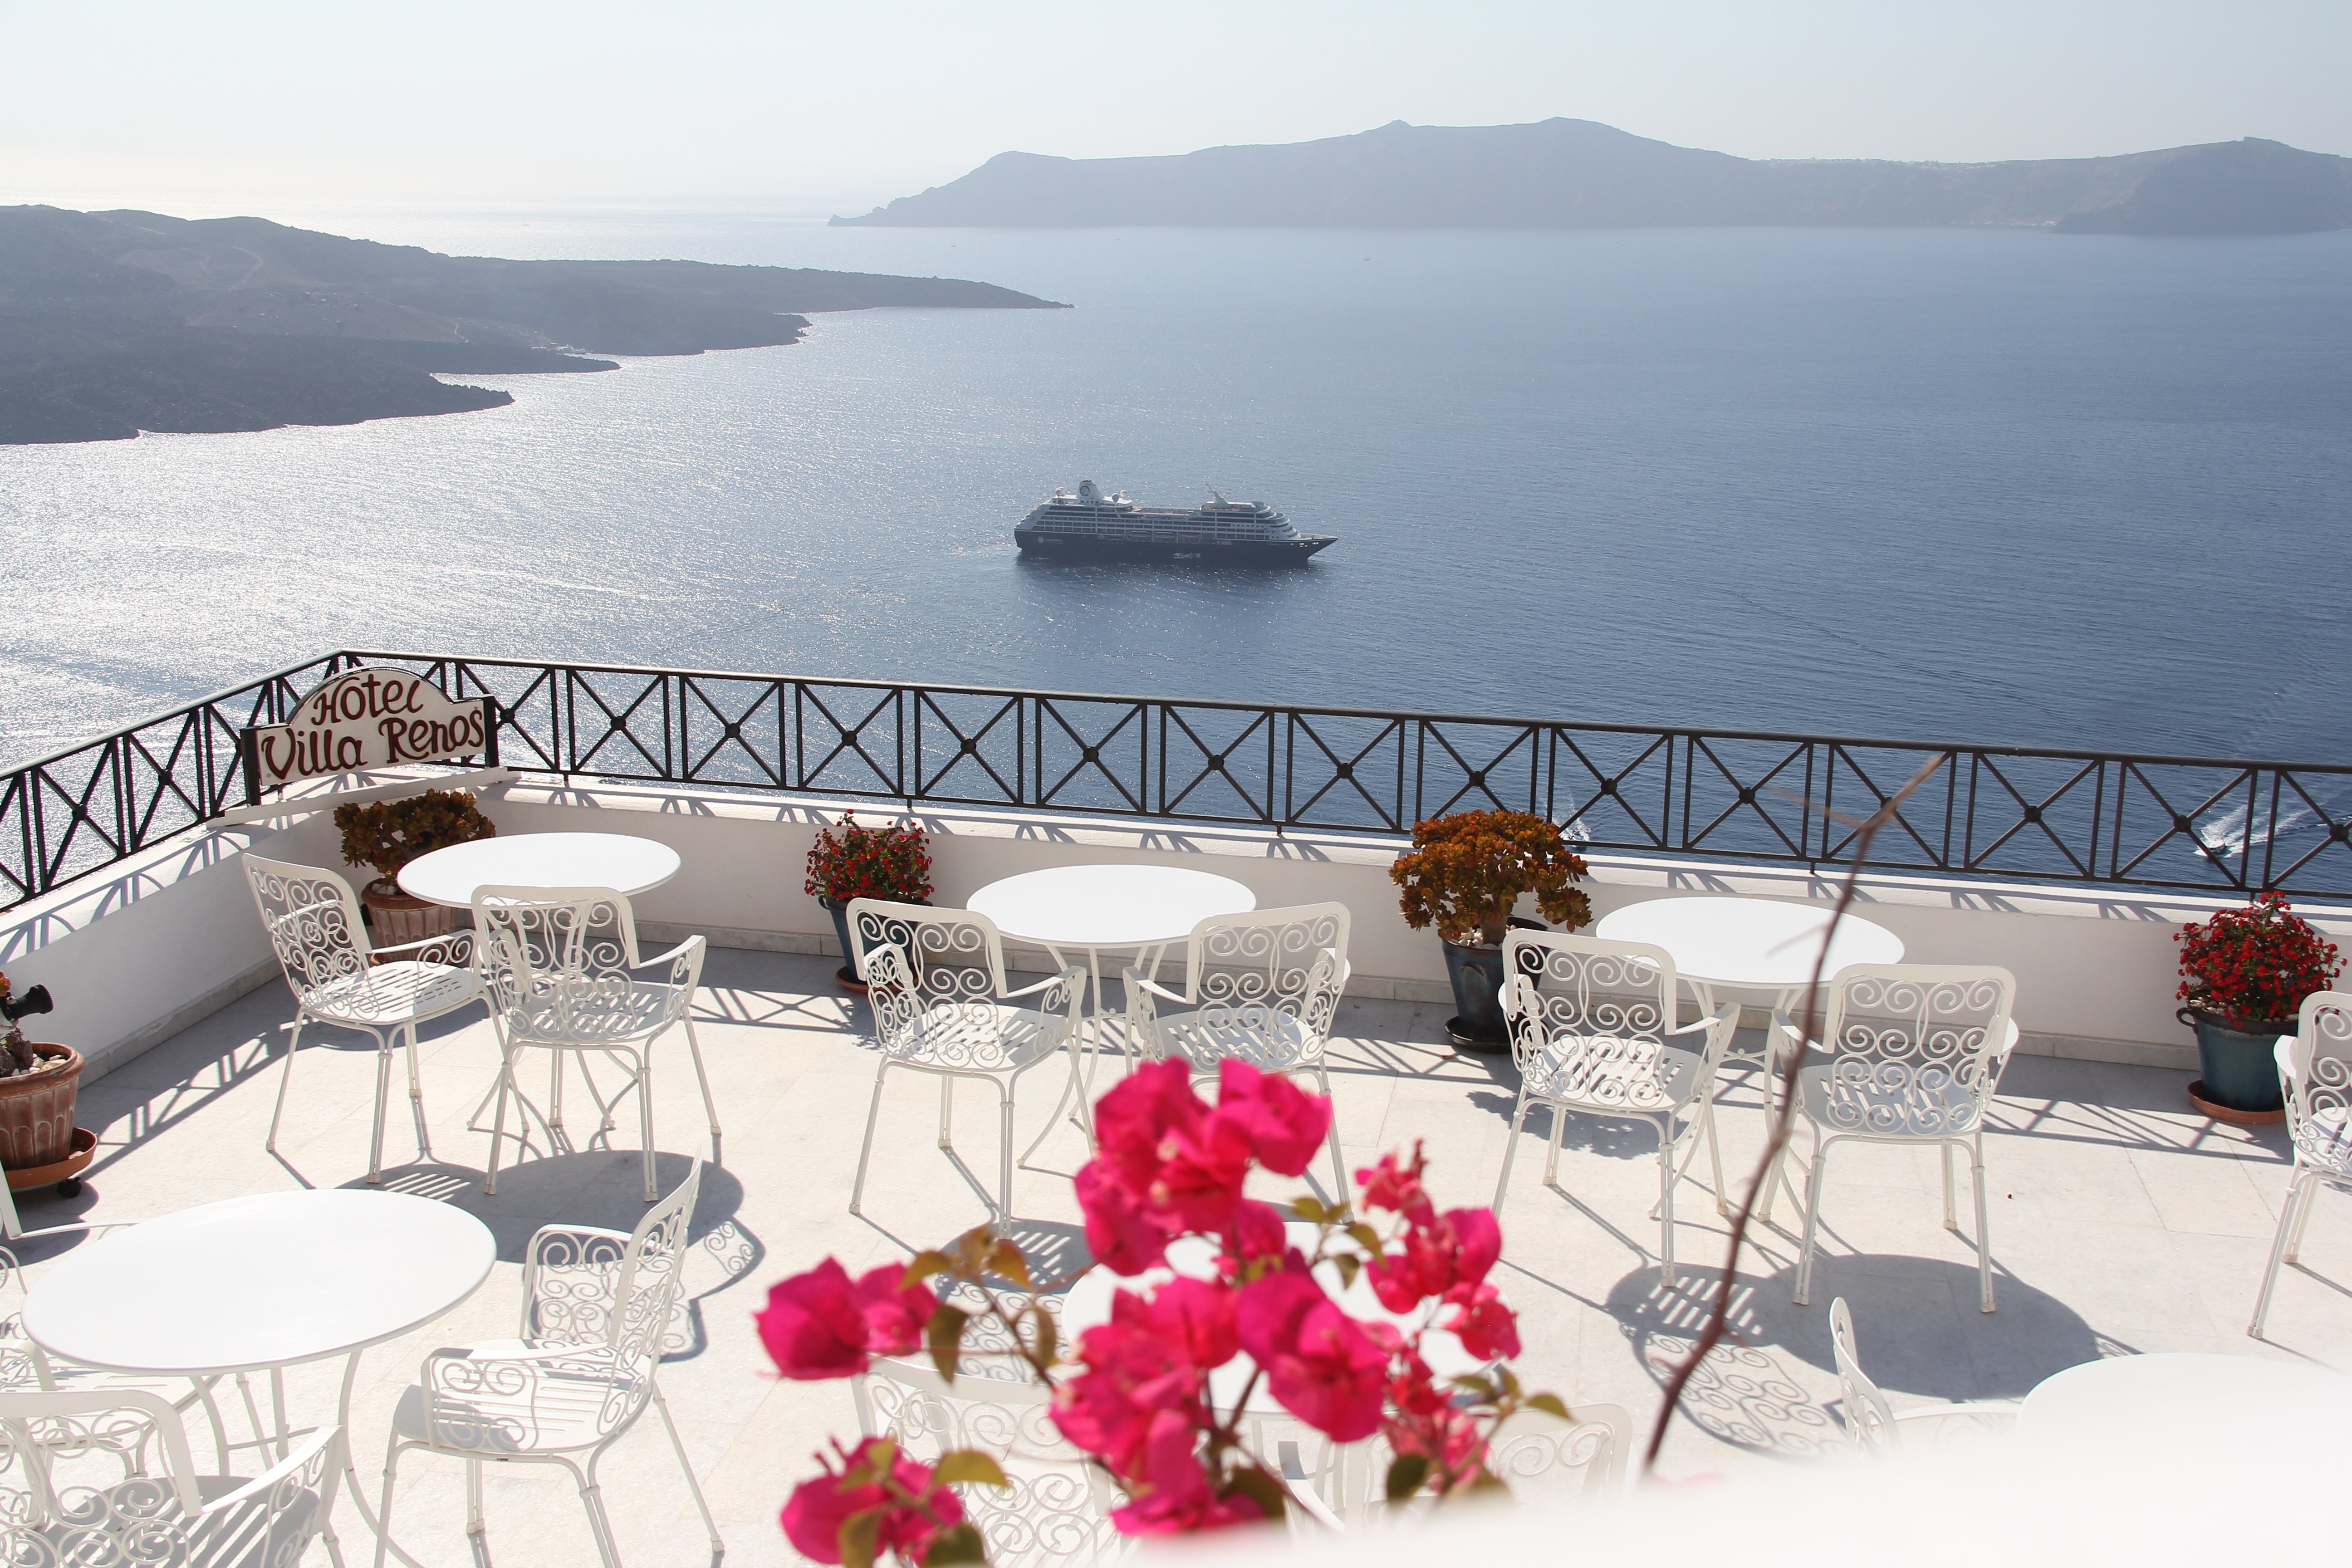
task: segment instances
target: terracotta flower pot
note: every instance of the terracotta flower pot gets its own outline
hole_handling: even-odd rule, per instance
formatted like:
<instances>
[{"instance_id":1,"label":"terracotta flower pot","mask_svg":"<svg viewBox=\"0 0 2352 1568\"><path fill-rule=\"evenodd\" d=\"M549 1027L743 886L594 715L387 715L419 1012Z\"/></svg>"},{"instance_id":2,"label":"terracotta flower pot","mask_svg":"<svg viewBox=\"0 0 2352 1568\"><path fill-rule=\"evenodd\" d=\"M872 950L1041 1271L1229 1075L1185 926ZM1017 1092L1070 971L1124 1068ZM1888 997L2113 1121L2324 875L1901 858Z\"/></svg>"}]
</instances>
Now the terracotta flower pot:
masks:
<instances>
[{"instance_id":1,"label":"terracotta flower pot","mask_svg":"<svg viewBox=\"0 0 2352 1568\"><path fill-rule=\"evenodd\" d=\"M457 929L459 910L402 893L394 883L380 880L367 885L360 898L371 919L373 946L380 949L450 935Z\"/></svg>"},{"instance_id":2,"label":"terracotta flower pot","mask_svg":"<svg viewBox=\"0 0 2352 1568\"><path fill-rule=\"evenodd\" d=\"M79 1052L67 1046L35 1043L29 1047L40 1061L31 1072L0 1079L0 1169L21 1170L54 1164L68 1160L72 1152L78 1085L86 1063Z\"/></svg>"}]
</instances>

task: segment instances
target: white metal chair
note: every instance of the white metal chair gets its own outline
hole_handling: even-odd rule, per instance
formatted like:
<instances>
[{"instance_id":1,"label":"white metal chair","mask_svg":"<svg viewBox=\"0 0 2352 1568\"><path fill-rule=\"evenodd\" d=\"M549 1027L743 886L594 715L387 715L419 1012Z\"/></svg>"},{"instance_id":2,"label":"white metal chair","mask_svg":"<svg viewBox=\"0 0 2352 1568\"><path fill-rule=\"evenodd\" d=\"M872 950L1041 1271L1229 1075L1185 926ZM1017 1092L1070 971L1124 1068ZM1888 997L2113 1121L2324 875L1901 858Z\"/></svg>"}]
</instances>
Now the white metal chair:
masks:
<instances>
[{"instance_id":1,"label":"white metal chair","mask_svg":"<svg viewBox=\"0 0 2352 1568\"><path fill-rule=\"evenodd\" d=\"M0 1392L0 1561L12 1564L169 1564L183 1568L290 1568L321 1533L338 1567L342 1560L329 1521L344 1465L342 1431L333 1426L310 1434L258 1478L197 1476L178 1415L165 1400L133 1390L84 1392ZM150 1460L160 1450L163 1474L149 1476Z\"/></svg>"},{"instance_id":2,"label":"white metal chair","mask_svg":"<svg viewBox=\"0 0 2352 1568\"><path fill-rule=\"evenodd\" d=\"M1042 1384L961 1373L951 1386L928 1366L884 1358L853 1381L853 1394L863 1436L893 1437L909 1456L927 1463L956 1449L980 1449L997 1460L1011 1484L1008 1489L978 1484L955 1487L968 1520L982 1531L991 1568L1036 1568L1042 1564L1095 1562L1120 1555L1121 1539L1108 1521L1115 1492L1100 1469L1061 1436L1051 1417L1052 1392Z\"/></svg>"},{"instance_id":3,"label":"white metal chair","mask_svg":"<svg viewBox=\"0 0 2352 1568\"><path fill-rule=\"evenodd\" d=\"M1900 964L1848 966L1831 977L1822 1040L1813 1046L1827 1060L1800 1068L1796 1109L1814 1133L1814 1150L1806 1186L1806 1224L1792 1299L1798 1305L1809 1302L1827 1152L1837 1142L1850 1141L1941 1148L1945 1228L1957 1232L1954 1152L1963 1150L1970 1155L1982 1311L1995 1310L1983 1156L1983 1130L1992 1097L2019 1037L2011 1017L2016 981L2006 968ZM1784 1018L1775 1018L1786 1049L1806 1049L1801 1031ZM1777 1160L1765 1189L1780 1178Z\"/></svg>"},{"instance_id":4,"label":"white metal chair","mask_svg":"<svg viewBox=\"0 0 2352 1568\"><path fill-rule=\"evenodd\" d=\"M1644 1120L1657 1130L1660 1196L1650 1215L1660 1220L1662 1283L1675 1283L1674 1195L1688 1167L1676 1157L1701 1134L1708 1137L1717 1194L1724 1191L1720 1152L1712 1134L1712 1089L1717 1072L1737 1028L1738 1006L1728 1003L1692 1024L1676 1026L1677 975L1672 956L1660 947L1564 933L1513 930L1504 941L1504 1010L1521 1082L1493 1205L1500 1211L1525 1118L1536 1104L1551 1110L1551 1137L1544 1180L1555 1182L1567 1113Z\"/></svg>"},{"instance_id":5,"label":"white metal chair","mask_svg":"<svg viewBox=\"0 0 2352 1568\"><path fill-rule=\"evenodd\" d=\"M266 1148L273 1153L301 1031L307 1025L325 1025L366 1033L378 1048L377 1080L368 1181L380 1184L393 1054L401 1038L406 1040L409 1090L420 1158L432 1158L417 1062L416 1026L483 999L483 984L468 965L473 933L464 931L392 947L372 949L358 902L347 881L331 870L247 856L244 859L257 908L299 1007L295 1021L283 1026L290 1036Z\"/></svg>"},{"instance_id":6,"label":"white metal chair","mask_svg":"<svg viewBox=\"0 0 2352 1568\"><path fill-rule=\"evenodd\" d=\"M979 913L859 899L845 910L858 973L867 984L880 1056L848 1212L859 1215L887 1073L895 1067L937 1076L942 1080L938 1147L951 1150L952 1087L959 1079L986 1080L999 1095L1001 1130L998 1219L1010 1223L1016 1088L1024 1074L1063 1052L1074 1083L1077 1075L1076 1036L1087 971L1078 965L1018 991L1007 987L1001 934L992 921Z\"/></svg>"},{"instance_id":7,"label":"white metal chair","mask_svg":"<svg viewBox=\"0 0 2352 1568\"><path fill-rule=\"evenodd\" d=\"M1331 1093L1323 1057L1349 973L1349 910L1341 903L1328 902L1202 919L1193 928L1187 942L1185 980L1181 993L1160 986L1142 967L1128 966L1123 974L1129 1052L1151 1060L1184 1058L1196 1077L1214 1075L1224 1059L1237 1059L1269 1073L1311 1077L1319 1094ZM1334 1118L1328 1139L1333 1169L1333 1200L1346 1203L1350 1194ZM1160 1001L1186 1006L1191 1011L1163 1015Z\"/></svg>"},{"instance_id":8,"label":"white metal chair","mask_svg":"<svg viewBox=\"0 0 2352 1568\"><path fill-rule=\"evenodd\" d=\"M553 1148L564 1146L562 1086L566 1057L581 1058L582 1076L600 1116L597 1138L613 1132L617 1107L633 1090L638 1098L645 1202L656 1199L652 1087L654 1041L673 1027L683 1027L705 1106L715 1163L719 1160L721 1131L690 1014L708 944L699 933L649 959L640 955L632 906L614 889L490 886L475 890L475 960L500 1028L502 1057L485 1193L496 1194L508 1096L514 1095L522 1121L517 1141L527 1143L530 1118L537 1113ZM514 1068L522 1051L536 1048L551 1052L550 1107L541 1114L520 1090ZM600 1091L584 1058L598 1054L625 1069L625 1079L608 1096Z\"/></svg>"},{"instance_id":9,"label":"white metal chair","mask_svg":"<svg viewBox=\"0 0 2352 1568\"><path fill-rule=\"evenodd\" d=\"M1631 1414L1620 1405L1578 1402L1567 1422L1542 1411L1523 1410L1504 1420L1489 1443L1486 1468L1506 1484L1516 1501L1541 1504L1570 1500L1606 1500L1625 1493L1628 1454L1634 1429ZM1352 1447L1346 1464L1347 1507L1341 1511L1349 1529L1411 1520L1426 1515L1436 1500L1424 1495L1397 1506L1385 1501L1386 1477L1395 1456L1386 1438L1377 1437Z\"/></svg>"},{"instance_id":10,"label":"white metal chair","mask_svg":"<svg viewBox=\"0 0 2352 1568\"><path fill-rule=\"evenodd\" d=\"M483 1466L491 1462L559 1465L574 1479L604 1568L617 1568L620 1558L601 1494L596 1468L609 1448L632 1428L650 1401L660 1415L717 1555L724 1547L657 1382L657 1370L679 1290L702 1168L697 1161L686 1179L644 1217L632 1235L596 1227L550 1226L535 1233L527 1249L519 1339L435 1351L424 1360L419 1379L398 1401L385 1458L376 1563L383 1568L399 1455L411 1448L463 1458L467 1466L468 1535L483 1535Z\"/></svg>"},{"instance_id":11,"label":"white metal chair","mask_svg":"<svg viewBox=\"0 0 2352 1568\"><path fill-rule=\"evenodd\" d=\"M2297 1035L2279 1038L2273 1051L2284 1094L2293 1160L2290 1182L2249 1333L2262 1337L2282 1266L2295 1261L2320 1189L2324 1186L2352 1194L2352 993L2323 990L2305 998L2299 1008Z\"/></svg>"},{"instance_id":12,"label":"white metal chair","mask_svg":"<svg viewBox=\"0 0 2352 1568\"><path fill-rule=\"evenodd\" d=\"M1844 1423L1859 1452L1879 1456L1901 1451L1911 1434L1936 1433L1940 1438L1960 1430L1990 1435L2012 1427L2021 1406L2014 1401L1971 1401L1894 1410L1877 1386L1860 1368L1850 1311L1843 1298L1837 1298L1831 1306L1831 1331Z\"/></svg>"}]
</instances>

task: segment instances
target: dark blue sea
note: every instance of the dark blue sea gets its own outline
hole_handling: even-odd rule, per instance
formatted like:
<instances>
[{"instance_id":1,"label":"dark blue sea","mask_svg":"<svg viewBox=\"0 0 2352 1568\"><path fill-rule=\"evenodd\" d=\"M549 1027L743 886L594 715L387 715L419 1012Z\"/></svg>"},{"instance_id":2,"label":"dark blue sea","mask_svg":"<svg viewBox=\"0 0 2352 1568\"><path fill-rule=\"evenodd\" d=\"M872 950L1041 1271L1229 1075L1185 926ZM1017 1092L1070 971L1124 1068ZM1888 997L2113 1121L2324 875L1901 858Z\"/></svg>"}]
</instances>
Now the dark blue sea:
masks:
<instances>
[{"instance_id":1,"label":"dark blue sea","mask_svg":"<svg viewBox=\"0 0 2352 1568\"><path fill-rule=\"evenodd\" d=\"M388 647L1131 693L2307 760L2352 760L2347 514L2352 512L2352 236L2158 241L1989 230L1502 233L842 230L759 219L318 214L307 226L480 255L695 258L979 278L1076 305L1062 311L887 310L819 316L801 345L628 363L613 374L458 378L511 390L505 410L344 426L1 451L0 752L22 758L334 646ZM1341 541L1300 572L1024 565L1010 530L1046 491L1089 477L1152 501L1259 498Z\"/></svg>"}]
</instances>

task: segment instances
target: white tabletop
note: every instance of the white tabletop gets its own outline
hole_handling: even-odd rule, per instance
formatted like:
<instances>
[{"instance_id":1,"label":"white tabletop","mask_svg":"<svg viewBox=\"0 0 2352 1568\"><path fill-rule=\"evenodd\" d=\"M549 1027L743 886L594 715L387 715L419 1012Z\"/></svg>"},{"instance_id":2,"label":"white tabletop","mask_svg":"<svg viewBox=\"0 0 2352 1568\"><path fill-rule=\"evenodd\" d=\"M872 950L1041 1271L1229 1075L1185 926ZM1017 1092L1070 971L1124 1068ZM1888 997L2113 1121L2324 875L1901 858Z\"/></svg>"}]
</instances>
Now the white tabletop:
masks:
<instances>
[{"instance_id":1,"label":"white tabletop","mask_svg":"<svg viewBox=\"0 0 2352 1568\"><path fill-rule=\"evenodd\" d=\"M1809 984L1832 912L1822 906L1759 899L1699 897L1654 899L1619 909L1600 920L1594 933L1607 940L1651 943L1669 952L1682 977L1701 983L1779 992ZM1850 914L1840 922L1822 972L1825 979L1849 964L1901 963L1906 949L1900 939L1882 926Z\"/></svg>"},{"instance_id":2,"label":"white tabletop","mask_svg":"<svg viewBox=\"0 0 2352 1568\"><path fill-rule=\"evenodd\" d=\"M1183 940L1201 919L1255 910L1257 901L1249 889L1230 879L1181 868L1140 865L1104 865L1055 868L1016 875L985 886L971 896L966 908L987 916L1004 932L1056 948L1095 949L1155 946Z\"/></svg>"},{"instance_id":3,"label":"white tabletop","mask_svg":"<svg viewBox=\"0 0 2352 1568\"><path fill-rule=\"evenodd\" d=\"M2020 1442L2055 1448L2099 1447L2179 1451L2192 1462L2196 1454L2216 1447L2242 1453L2273 1446L2307 1443L2314 1431L2343 1435L2352 1409L2352 1378L2309 1365L2235 1355L2178 1352L2119 1356L2079 1364L2044 1380L2029 1394L2019 1413Z\"/></svg>"},{"instance_id":4,"label":"white tabletop","mask_svg":"<svg viewBox=\"0 0 2352 1568\"><path fill-rule=\"evenodd\" d=\"M591 833L542 833L496 837L448 847L417 858L401 869L397 880L404 891L434 903L461 907L470 905L476 889L485 885L540 888L609 888L630 898L667 882L681 868L677 851L654 840L619 835Z\"/></svg>"},{"instance_id":5,"label":"white tabletop","mask_svg":"<svg viewBox=\"0 0 2352 1568\"><path fill-rule=\"evenodd\" d=\"M59 1261L30 1289L22 1311L25 1331L46 1351L80 1363L111 1370L174 1374L287 1366L349 1352L403 1334L450 1310L481 1285L497 1256L496 1241L478 1218L447 1205L405 1194L334 1189L260 1194L206 1205L142 1223L79 1248Z\"/></svg>"},{"instance_id":6,"label":"white tabletop","mask_svg":"<svg viewBox=\"0 0 2352 1568\"><path fill-rule=\"evenodd\" d=\"M1170 1266L1123 1278L1099 1264L1074 1281L1065 1298L1062 1314L1064 1343L1073 1346L1085 1330L1109 1321L1115 1296L1120 1289L1147 1297L1177 1273L1206 1279L1215 1277L1216 1245L1205 1237L1187 1237L1177 1239L1168 1249ZM1327 1262L1316 1268L1316 1281L1351 1317L1362 1321L1386 1321L1406 1335L1442 1307L1428 1307L1416 1315L1393 1314L1381 1306L1367 1275L1360 1273L1353 1284L1341 1288L1337 1266ZM1452 1331L1433 1329L1420 1341L1424 1362L1438 1378L1466 1376L1483 1371L1488 1363L1471 1355ZM1230 1409L1256 1366L1244 1352L1211 1373L1211 1395L1220 1408ZM1293 1223L1285 1226L1289 1244L1304 1252L1315 1245L1317 1226ZM1253 1399L1252 1408L1263 1414L1280 1410L1280 1405L1262 1385Z\"/></svg>"}]
</instances>

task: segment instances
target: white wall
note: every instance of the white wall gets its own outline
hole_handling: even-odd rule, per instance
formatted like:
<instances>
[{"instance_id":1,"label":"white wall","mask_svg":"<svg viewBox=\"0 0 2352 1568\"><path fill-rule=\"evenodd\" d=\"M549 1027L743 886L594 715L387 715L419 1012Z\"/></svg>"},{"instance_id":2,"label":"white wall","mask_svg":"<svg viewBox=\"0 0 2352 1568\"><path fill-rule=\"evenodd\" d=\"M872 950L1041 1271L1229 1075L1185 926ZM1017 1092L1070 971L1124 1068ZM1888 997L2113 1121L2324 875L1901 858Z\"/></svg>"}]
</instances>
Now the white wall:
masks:
<instances>
[{"instance_id":1,"label":"white wall","mask_svg":"<svg viewBox=\"0 0 2352 1568\"><path fill-rule=\"evenodd\" d=\"M19 987L46 983L59 1005L31 1032L82 1048L96 1077L277 974L239 864L243 851L341 869L332 825L323 814L291 822L193 831L104 874L0 916L0 966ZM2167 1066L2194 1065L2189 1034L2174 1020L2175 930L2230 900L1875 876L1864 881L1860 911L1897 933L1914 962L2000 963L2019 976L2018 1018L2030 1051ZM1125 861L1202 864L1250 886L1263 908L1337 899L1351 908L1353 991L1367 995L1442 1003L1449 997L1436 936L1404 926L1387 872L1396 842L1352 837L971 812L918 812L933 842L937 901L958 905L989 880L1042 866ZM804 858L820 826L838 815L828 803L635 786L519 782L482 791L482 806L503 833L603 829L659 839L681 851L682 874L636 902L651 938L701 931L718 945L833 952L830 921L803 889ZM1599 914L1643 899L1728 893L1818 902L1834 896L1834 881L1803 872L1595 856L1591 893ZM2331 937L2352 945L2352 910L2306 910ZM863 805L870 822L894 814Z\"/></svg>"}]
</instances>

